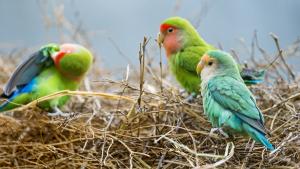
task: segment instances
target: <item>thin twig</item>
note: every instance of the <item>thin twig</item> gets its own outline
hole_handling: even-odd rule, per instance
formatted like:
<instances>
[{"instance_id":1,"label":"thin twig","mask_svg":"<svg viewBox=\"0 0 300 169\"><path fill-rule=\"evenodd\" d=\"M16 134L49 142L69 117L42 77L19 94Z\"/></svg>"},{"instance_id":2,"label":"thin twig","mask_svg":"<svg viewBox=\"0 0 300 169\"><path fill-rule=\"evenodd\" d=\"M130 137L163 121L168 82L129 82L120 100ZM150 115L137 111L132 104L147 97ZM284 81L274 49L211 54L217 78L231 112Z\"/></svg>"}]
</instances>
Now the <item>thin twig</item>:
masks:
<instances>
[{"instance_id":1,"label":"thin twig","mask_svg":"<svg viewBox=\"0 0 300 169\"><path fill-rule=\"evenodd\" d=\"M201 153L194 152L194 151L190 149L185 145L178 143L175 141L165 136L162 136L162 138L163 138L175 145L176 147L181 148L192 154L196 156L206 157L217 158L221 158L221 159L226 157L227 156L226 154L222 156L222 155L209 154ZM234 147L233 143L231 143L233 147L232 149L234 149Z\"/></svg>"},{"instance_id":2,"label":"thin twig","mask_svg":"<svg viewBox=\"0 0 300 169\"><path fill-rule=\"evenodd\" d=\"M283 100L278 103L274 104L273 106L266 109L262 111L264 113L269 111L275 108L276 108L284 103L288 102L288 101L296 98L300 96L300 93L297 93Z\"/></svg>"},{"instance_id":3,"label":"thin twig","mask_svg":"<svg viewBox=\"0 0 300 169\"><path fill-rule=\"evenodd\" d=\"M145 56L146 46L149 41L145 36L141 45L140 43L139 57L140 67L140 84L139 89L140 91L139 96L137 102L138 102L138 106L141 107L141 104L143 92L144 81L145 77L143 76L145 76L144 71L145 73Z\"/></svg>"},{"instance_id":4,"label":"thin twig","mask_svg":"<svg viewBox=\"0 0 300 169\"><path fill-rule=\"evenodd\" d=\"M296 77L295 75L289 66L284 58L283 54L283 50L281 49L279 44L279 40L278 35L277 37L274 33L270 33L270 35L273 39L276 45L278 52L279 55L281 59L289 74L295 82Z\"/></svg>"}]
</instances>

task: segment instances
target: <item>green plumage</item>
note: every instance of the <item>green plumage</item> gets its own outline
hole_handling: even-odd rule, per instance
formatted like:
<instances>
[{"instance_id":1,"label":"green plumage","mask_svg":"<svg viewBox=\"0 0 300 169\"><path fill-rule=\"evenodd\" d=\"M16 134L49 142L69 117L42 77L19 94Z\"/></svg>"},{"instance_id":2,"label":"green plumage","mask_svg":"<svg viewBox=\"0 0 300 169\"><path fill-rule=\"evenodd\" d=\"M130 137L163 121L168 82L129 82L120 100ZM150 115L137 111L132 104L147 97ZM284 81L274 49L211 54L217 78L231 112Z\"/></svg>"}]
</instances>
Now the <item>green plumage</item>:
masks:
<instances>
[{"instance_id":1,"label":"green plumage","mask_svg":"<svg viewBox=\"0 0 300 169\"><path fill-rule=\"evenodd\" d=\"M213 127L225 129L224 131L232 134L237 133L244 135L248 135L271 150L275 149L265 136L266 132L264 126L264 120L262 114L256 105L256 101L249 90L243 82L238 71L237 65L231 56L226 53L218 51L211 51L207 53L211 58L217 60L212 64L216 64L214 69L209 69L210 65L206 65L206 70L202 70L201 77L204 79L201 85L202 89L203 103L204 111ZM211 76L208 78L204 76Z\"/></svg>"},{"instance_id":2,"label":"green plumage","mask_svg":"<svg viewBox=\"0 0 300 169\"><path fill-rule=\"evenodd\" d=\"M206 51L214 49L214 47L205 42L200 36L194 27L186 20L182 18L178 17L173 17L165 20L162 24L168 24L174 26L182 31L183 43L182 50L178 51L176 54L172 54L169 61L170 70L173 73L177 80L182 86L186 90L190 93L199 93L199 89L200 89L199 85L201 81L197 75L196 71L196 67L201 57Z\"/></svg>"},{"instance_id":3,"label":"green plumage","mask_svg":"<svg viewBox=\"0 0 300 169\"><path fill-rule=\"evenodd\" d=\"M165 20L162 24L167 24L175 27L180 30L180 35L182 45L181 49L177 53L173 53L169 58L169 63L170 69L173 74L184 89L185 89L190 93L199 93L199 89L200 89L199 85L201 81L198 77L196 72L196 68L197 64L202 56L203 56L206 51L217 49L205 41L204 41L189 21L180 17L172 17ZM254 84L259 83L262 81L264 74L259 74L259 76L253 76L252 70L245 73L242 69L241 71L242 76L244 80L245 78L245 83L250 84Z\"/></svg>"},{"instance_id":4,"label":"green plumage","mask_svg":"<svg viewBox=\"0 0 300 169\"><path fill-rule=\"evenodd\" d=\"M186 90L190 93L199 93L201 80L199 78L196 71L196 67L200 59L200 54L198 53L202 53L204 54L206 50L209 50L209 47L193 46L189 47L187 47L183 50L179 52L176 54L172 55L169 61L170 70L175 76L177 80L183 87Z\"/></svg>"},{"instance_id":5,"label":"green plumage","mask_svg":"<svg viewBox=\"0 0 300 169\"><path fill-rule=\"evenodd\" d=\"M28 103L32 101L47 95L64 90L75 90L78 88L79 84L78 82L65 78L64 76L59 73L55 67L51 67L42 71L40 75L35 78L35 81L33 85L34 90L27 92L21 93L10 101L12 103L8 103L1 111L4 111L9 110ZM64 96L62 97L57 97L59 98L49 100L38 104L38 106L44 109L48 110L56 106L59 107L63 106L69 99L69 96Z\"/></svg>"},{"instance_id":6,"label":"green plumage","mask_svg":"<svg viewBox=\"0 0 300 169\"><path fill-rule=\"evenodd\" d=\"M40 69L33 69L34 71L28 73L37 74L31 79L27 79L27 84L15 84L16 88L10 96L8 96L8 101L4 103L0 106L0 111L7 111L28 103L39 98L64 90L77 90L84 76L87 72L91 66L93 58L91 54L88 50L81 46L73 44L65 44L60 48L56 50L49 50L46 48L42 48L40 53L39 51L39 56L31 56L38 58L45 58L38 62L34 63L29 59L25 61L31 64L21 64L21 69L16 69L17 73L13 76L22 77L17 75L21 75L28 72L22 71L22 66L27 65L27 68L38 67ZM42 108L47 110L51 110L56 107L58 108L62 106L69 100L69 96L63 96L57 98L38 103L38 106ZM60 52L64 52L64 56L60 58L56 61L50 58ZM48 63L47 65L43 65L44 61ZM11 81L15 79L12 77ZM45 52L46 49L49 53ZM39 72L33 72L35 71L41 71ZM17 81L18 79L14 80Z\"/></svg>"}]
</instances>

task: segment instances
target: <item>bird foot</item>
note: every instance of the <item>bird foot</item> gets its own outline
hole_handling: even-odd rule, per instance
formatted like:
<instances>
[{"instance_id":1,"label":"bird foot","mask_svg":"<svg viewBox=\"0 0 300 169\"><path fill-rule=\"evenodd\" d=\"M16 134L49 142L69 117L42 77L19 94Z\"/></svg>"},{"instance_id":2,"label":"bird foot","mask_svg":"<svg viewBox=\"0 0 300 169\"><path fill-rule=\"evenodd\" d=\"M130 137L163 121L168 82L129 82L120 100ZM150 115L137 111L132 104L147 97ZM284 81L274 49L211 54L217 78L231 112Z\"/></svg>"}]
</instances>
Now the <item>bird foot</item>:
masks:
<instances>
[{"instance_id":1,"label":"bird foot","mask_svg":"<svg viewBox=\"0 0 300 169\"><path fill-rule=\"evenodd\" d=\"M46 114L49 116L54 117L60 116L65 117L69 117L73 115L73 113L66 113L62 112L59 108L55 107L54 110L54 112Z\"/></svg>"},{"instance_id":2,"label":"bird foot","mask_svg":"<svg viewBox=\"0 0 300 169\"><path fill-rule=\"evenodd\" d=\"M212 128L210 131L209 136L210 136L217 131L218 133L219 134L223 136L227 139L230 138L228 134L221 129L223 128Z\"/></svg>"},{"instance_id":3,"label":"bird foot","mask_svg":"<svg viewBox=\"0 0 300 169\"><path fill-rule=\"evenodd\" d=\"M186 90L182 89L180 89L179 92L180 95L184 95L186 92Z\"/></svg>"},{"instance_id":4,"label":"bird foot","mask_svg":"<svg viewBox=\"0 0 300 169\"><path fill-rule=\"evenodd\" d=\"M189 103L193 103L195 100L197 96L197 94L196 93L192 93L186 97L185 100L185 101Z\"/></svg>"},{"instance_id":5,"label":"bird foot","mask_svg":"<svg viewBox=\"0 0 300 169\"><path fill-rule=\"evenodd\" d=\"M209 135L210 136L214 134L219 128L211 128Z\"/></svg>"}]
</instances>

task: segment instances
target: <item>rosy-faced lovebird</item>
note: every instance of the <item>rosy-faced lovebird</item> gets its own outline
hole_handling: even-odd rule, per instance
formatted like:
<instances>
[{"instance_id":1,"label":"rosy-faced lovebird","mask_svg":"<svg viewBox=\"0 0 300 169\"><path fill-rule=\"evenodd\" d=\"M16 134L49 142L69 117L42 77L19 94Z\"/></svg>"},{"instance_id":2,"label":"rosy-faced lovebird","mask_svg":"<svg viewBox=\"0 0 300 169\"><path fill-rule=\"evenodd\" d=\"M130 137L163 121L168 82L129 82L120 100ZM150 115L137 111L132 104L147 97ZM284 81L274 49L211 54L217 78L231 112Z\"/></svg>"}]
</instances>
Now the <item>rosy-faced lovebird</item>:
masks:
<instances>
[{"instance_id":1,"label":"rosy-faced lovebird","mask_svg":"<svg viewBox=\"0 0 300 169\"><path fill-rule=\"evenodd\" d=\"M54 44L48 44L40 49L40 50L34 53L20 64L12 74L3 90L2 98L3 97L8 99L0 106L0 112L10 110L47 95L64 90L77 90L79 87L81 82L92 65L93 57L89 50L88 50L82 46L75 44L64 44L60 45ZM59 109L62 106L69 100L69 95L60 97L39 103L38 106L46 110L53 111L57 113L61 113Z\"/></svg>"},{"instance_id":2,"label":"rosy-faced lovebird","mask_svg":"<svg viewBox=\"0 0 300 169\"><path fill-rule=\"evenodd\" d=\"M205 113L214 128L220 128L224 131L229 134L237 133L249 136L266 147L267 149L272 150L274 149L272 145L266 137L266 131L264 125L264 119L262 114L256 104L256 101L252 94L245 84L239 72L238 65L230 54L216 50L211 50L202 56L201 60L197 66L196 70L198 74L201 74L201 92L203 100L204 113Z\"/></svg>"},{"instance_id":3,"label":"rosy-faced lovebird","mask_svg":"<svg viewBox=\"0 0 300 169\"><path fill-rule=\"evenodd\" d=\"M158 43L163 44L168 60L170 69L173 74L181 85L187 92L197 94L199 93L199 85L201 81L198 77L196 71L196 67L202 55L209 50L216 49L212 45L208 44L198 33L191 23L187 20L183 18L179 17L172 17L163 21L160 27L160 31L158 39ZM256 71L251 69L242 69L241 74L243 78L247 84L256 84L262 81L264 76L264 72L260 71Z\"/></svg>"}]
</instances>

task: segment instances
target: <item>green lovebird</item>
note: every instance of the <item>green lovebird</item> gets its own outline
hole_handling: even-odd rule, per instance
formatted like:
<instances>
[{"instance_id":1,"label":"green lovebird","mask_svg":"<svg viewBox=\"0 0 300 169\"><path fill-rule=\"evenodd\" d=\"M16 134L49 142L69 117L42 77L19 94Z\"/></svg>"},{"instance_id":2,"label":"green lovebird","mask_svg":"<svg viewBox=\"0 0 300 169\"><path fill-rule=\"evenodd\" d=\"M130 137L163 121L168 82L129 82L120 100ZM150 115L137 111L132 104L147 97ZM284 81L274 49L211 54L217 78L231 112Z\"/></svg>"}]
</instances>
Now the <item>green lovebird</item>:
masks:
<instances>
[{"instance_id":1,"label":"green lovebird","mask_svg":"<svg viewBox=\"0 0 300 169\"><path fill-rule=\"evenodd\" d=\"M263 145L270 150L274 150L274 148L265 136L266 136L266 131L264 125L264 119L262 114L256 104L256 101L252 94L243 81L236 62L230 54L216 50L211 50L202 56L201 60L197 66L196 70L199 75L201 72L201 95L202 93L204 111L213 127L220 128L230 134L238 133L243 135L247 135Z\"/></svg>"},{"instance_id":2,"label":"green lovebird","mask_svg":"<svg viewBox=\"0 0 300 169\"><path fill-rule=\"evenodd\" d=\"M158 44L163 44L169 64L170 69L173 74L184 89L188 92L193 94L194 96L198 94L200 89L199 85L201 81L198 77L196 71L196 67L202 55L207 51L217 49L204 41L189 21L180 17L172 17L163 21L160 27L160 31L158 39ZM264 71L257 71L250 69L242 69L241 74L246 84L255 84L260 83L263 79L264 75Z\"/></svg>"},{"instance_id":3,"label":"green lovebird","mask_svg":"<svg viewBox=\"0 0 300 169\"><path fill-rule=\"evenodd\" d=\"M89 50L77 44L64 44L60 45L54 44L48 44L40 49L40 50L34 53L20 64L12 74L3 90L2 98L6 98L6 101L0 105L0 112L11 110L20 106L47 95L64 90L77 90L79 87L81 82L92 65L93 57ZM62 106L69 100L69 95L60 97L39 103L37 105L43 109L55 112L53 115L62 115L62 112L58 109Z\"/></svg>"}]
</instances>

